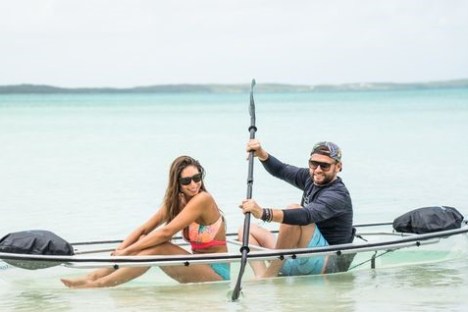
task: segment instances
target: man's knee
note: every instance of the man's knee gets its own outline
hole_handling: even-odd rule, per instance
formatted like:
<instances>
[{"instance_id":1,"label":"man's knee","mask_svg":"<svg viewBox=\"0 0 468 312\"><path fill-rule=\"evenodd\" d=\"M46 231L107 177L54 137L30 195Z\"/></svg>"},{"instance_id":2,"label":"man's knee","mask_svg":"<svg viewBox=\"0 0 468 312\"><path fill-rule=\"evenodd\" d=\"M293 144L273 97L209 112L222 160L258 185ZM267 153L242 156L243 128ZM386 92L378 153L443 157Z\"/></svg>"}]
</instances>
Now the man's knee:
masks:
<instances>
[{"instance_id":1,"label":"man's knee","mask_svg":"<svg viewBox=\"0 0 468 312\"><path fill-rule=\"evenodd\" d=\"M279 228L280 232L283 231L293 231L300 230L302 226L300 225L294 225L281 223Z\"/></svg>"},{"instance_id":2,"label":"man's knee","mask_svg":"<svg viewBox=\"0 0 468 312\"><path fill-rule=\"evenodd\" d=\"M312 237L316 227L315 223L313 223L304 226L298 225L281 224L279 228L279 236L284 237L289 237L293 238L297 237L301 239L308 238Z\"/></svg>"}]
</instances>

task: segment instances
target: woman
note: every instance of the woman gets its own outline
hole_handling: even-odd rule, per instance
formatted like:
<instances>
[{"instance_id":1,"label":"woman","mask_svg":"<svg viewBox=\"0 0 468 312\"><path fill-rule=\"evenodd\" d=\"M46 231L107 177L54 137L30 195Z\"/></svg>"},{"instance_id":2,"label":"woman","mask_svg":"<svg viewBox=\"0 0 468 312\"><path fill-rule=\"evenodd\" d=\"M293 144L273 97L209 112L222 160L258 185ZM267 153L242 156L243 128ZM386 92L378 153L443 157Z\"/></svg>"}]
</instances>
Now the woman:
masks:
<instances>
[{"instance_id":1,"label":"woman","mask_svg":"<svg viewBox=\"0 0 468 312\"><path fill-rule=\"evenodd\" d=\"M192 253L220 253L227 252L226 239L226 225L223 217L214 199L207 191L203 182L204 170L198 161L188 156L180 156L173 161L169 174L169 182L162 206L151 218L132 232L112 254L116 256L133 255L182 255L191 253L170 241L177 232L182 231L184 238L191 243ZM100 269L80 278L74 279L60 279L67 287L74 288L109 287L127 282L145 273L150 267L130 267L132 268L106 269ZM228 263L204 264L185 266L164 266L160 267L167 275L182 283L226 280L230 278L230 268Z\"/></svg>"}]
</instances>

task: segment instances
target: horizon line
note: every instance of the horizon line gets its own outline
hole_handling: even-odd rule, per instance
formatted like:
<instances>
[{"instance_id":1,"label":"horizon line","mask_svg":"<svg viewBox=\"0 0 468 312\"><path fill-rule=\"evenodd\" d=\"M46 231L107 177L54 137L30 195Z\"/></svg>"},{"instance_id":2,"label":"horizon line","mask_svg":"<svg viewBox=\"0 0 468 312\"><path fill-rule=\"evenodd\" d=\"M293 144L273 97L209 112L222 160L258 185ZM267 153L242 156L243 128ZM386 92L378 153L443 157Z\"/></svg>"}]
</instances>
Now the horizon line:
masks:
<instances>
[{"instance_id":1,"label":"horizon line","mask_svg":"<svg viewBox=\"0 0 468 312\"><path fill-rule=\"evenodd\" d=\"M199 83L191 82L169 83L162 83L128 86L103 86L105 85L97 86L65 86L54 84L28 82L21 82L23 83L7 84L0 84L0 87L34 86L35 87L50 87L64 89L130 89L151 87L158 86L241 86L250 85L250 82L242 83L213 83L207 82ZM381 84L394 85L428 84L437 83L462 82L468 82L468 77L464 78L445 79L437 80L425 80L401 82L389 81L362 81L348 82L326 83L309 84L305 83L268 82L258 83L256 85L268 85L308 87L323 86L338 86L361 85L369 85L373 84L377 85Z\"/></svg>"}]
</instances>

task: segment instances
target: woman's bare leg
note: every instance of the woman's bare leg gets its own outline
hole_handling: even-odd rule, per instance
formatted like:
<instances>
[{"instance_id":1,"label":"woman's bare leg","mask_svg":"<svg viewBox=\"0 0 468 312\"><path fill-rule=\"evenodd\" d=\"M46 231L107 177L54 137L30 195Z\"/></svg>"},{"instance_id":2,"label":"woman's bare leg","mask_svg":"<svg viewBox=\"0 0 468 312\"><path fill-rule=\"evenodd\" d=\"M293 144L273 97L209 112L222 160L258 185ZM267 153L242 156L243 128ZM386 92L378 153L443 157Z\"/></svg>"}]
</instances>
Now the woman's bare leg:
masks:
<instances>
[{"instance_id":1,"label":"woman's bare leg","mask_svg":"<svg viewBox=\"0 0 468 312\"><path fill-rule=\"evenodd\" d=\"M68 287L75 287L81 284L85 284L89 281L93 281L106 276L109 275L115 271L115 269L111 268L102 268L104 269L99 269L88 274L84 276L72 279L63 278L61 279L62 283Z\"/></svg>"},{"instance_id":2,"label":"woman's bare leg","mask_svg":"<svg viewBox=\"0 0 468 312\"><path fill-rule=\"evenodd\" d=\"M145 273L151 267L128 267L124 268L120 268L116 270L112 273L96 279L94 280L89 279L81 280L80 279L74 280L70 280L60 279L67 287L72 288L88 288L109 287L116 286L122 284L138 277Z\"/></svg>"},{"instance_id":3,"label":"woman's bare leg","mask_svg":"<svg viewBox=\"0 0 468 312\"><path fill-rule=\"evenodd\" d=\"M140 276L150 269L150 267L129 267L115 270L111 273L94 279L61 280L65 285L71 288L86 288L107 287L111 287L119 285L134 279ZM180 282L196 282L221 280L221 277L213 271L209 265L192 265L187 267L183 266L178 266L160 267L164 272L171 277ZM158 254L162 255L179 254L191 254L184 249L171 243L165 243L156 247L147 249L137 255L153 255Z\"/></svg>"}]
</instances>

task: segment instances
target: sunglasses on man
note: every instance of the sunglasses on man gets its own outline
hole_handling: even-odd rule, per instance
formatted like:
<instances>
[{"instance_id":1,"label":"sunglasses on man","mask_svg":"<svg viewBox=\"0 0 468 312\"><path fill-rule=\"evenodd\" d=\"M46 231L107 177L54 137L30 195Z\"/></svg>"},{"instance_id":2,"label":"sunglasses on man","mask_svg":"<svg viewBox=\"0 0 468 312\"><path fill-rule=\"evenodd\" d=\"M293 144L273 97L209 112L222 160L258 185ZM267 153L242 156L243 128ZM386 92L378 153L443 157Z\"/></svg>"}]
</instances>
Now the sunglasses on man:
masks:
<instances>
[{"instance_id":1,"label":"sunglasses on man","mask_svg":"<svg viewBox=\"0 0 468 312\"><path fill-rule=\"evenodd\" d=\"M179 178L179 183L182 185L189 185L192 181L192 180L196 183L200 182L202 179L202 175L203 174L199 173L197 174L196 174L191 177L183 177Z\"/></svg>"},{"instance_id":2,"label":"sunglasses on man","mask_svg":"<svg viewBox=\"0 0 468 312\"><path fill-rule=\"evenodd\" d=\"M334 163L319 162L317 161L309 160L309 168L313 170L316 170L320 165L320 168L324 171L328 171Z\"/></svg>"}]
</instances>

